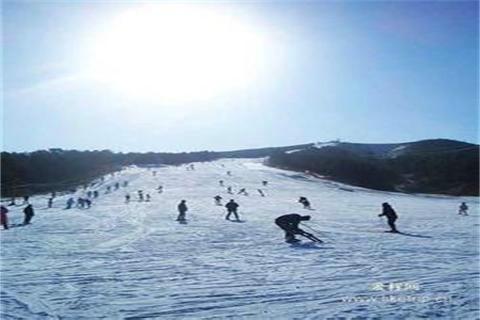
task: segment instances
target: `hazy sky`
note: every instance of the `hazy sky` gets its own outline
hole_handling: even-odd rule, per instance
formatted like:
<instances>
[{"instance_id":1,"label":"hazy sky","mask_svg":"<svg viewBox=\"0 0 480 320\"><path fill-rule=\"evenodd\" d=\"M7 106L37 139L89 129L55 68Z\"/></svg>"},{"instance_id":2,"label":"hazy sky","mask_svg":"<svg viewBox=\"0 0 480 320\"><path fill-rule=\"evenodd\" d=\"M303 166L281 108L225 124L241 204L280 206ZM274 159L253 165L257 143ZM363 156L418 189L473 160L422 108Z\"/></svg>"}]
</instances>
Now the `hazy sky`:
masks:
<instances>
[{"instance_id":1,"label":"hazy sky","mask_svg":"<svg viewBox=\"0 0 480 320\"><path fill-rule=\"evenodd\" d=\"M340 139L344 141L377 143L409 141L432 138L446 138L478 142L478 5L477 1L439 2L336 2L321 1L177 2L174 6L165 2L89 1L3 1L3 151L28 151L57 147L67 149L108 149L116 151L171 151L228 150L268 146L277 146Z\"/></svg>"}]
</instances>

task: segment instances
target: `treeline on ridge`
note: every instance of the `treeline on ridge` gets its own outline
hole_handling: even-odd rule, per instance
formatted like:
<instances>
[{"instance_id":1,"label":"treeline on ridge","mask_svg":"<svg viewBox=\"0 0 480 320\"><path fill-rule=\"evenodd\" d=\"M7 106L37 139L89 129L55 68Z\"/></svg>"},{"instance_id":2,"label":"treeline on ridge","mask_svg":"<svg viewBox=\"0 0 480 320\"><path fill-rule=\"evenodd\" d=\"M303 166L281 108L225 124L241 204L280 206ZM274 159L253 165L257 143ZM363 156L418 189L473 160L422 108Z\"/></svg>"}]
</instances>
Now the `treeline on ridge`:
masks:
<instances>
[{"instance_id":1,"label":"treeline on ridge","mask_svg":"<svg viewBox=\"0 0 480 320\"><path fill-rule=\"evenodd\" d=\"M319 174L333 180L353 185L384 191L395 191L411 193L423 193L474 196L479 196L479 149L477 145L460 143L447 149L438 146L450 145L452 141L438 139L414 143L410 145L409 151L394 157L376 156L352 151L351 145L328 146L321 148L309 148L292 153L282 152L276 152L269 158L268 165L285 169L299 171L308 171Z\"/></svg>"}]
</instances>

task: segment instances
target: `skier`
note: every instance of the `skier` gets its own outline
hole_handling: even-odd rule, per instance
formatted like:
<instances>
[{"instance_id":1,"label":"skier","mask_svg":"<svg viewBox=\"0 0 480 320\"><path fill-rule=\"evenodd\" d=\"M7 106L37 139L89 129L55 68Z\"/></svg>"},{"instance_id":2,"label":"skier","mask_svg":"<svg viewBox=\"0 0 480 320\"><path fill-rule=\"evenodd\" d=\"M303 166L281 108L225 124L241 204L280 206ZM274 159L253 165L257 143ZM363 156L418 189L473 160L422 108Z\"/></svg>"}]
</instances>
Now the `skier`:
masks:
<instances>
[{"instance_id":1,"label":"skier","mask_svg":"<svg viewBox=\"0 0 480 320\"><path fill-rule=\"evenodd\" d=\"M137 192L139 199L140 203L141 202L144 200L143 192L142 190L138 190Z\"/></svg>"},{"instance_id":2,"label":"skier","mask_svg":"<svg viewBox=\"0 0 480 320\"><path fill-rule=\"evenodd\" d=\"M125 196L125 203L127 203L127 205L130 201L130 196L131 195L127 194Z\"/></svg>"},{"instance_id":3,"label":"skier","mask_svg":"<svg viewBox=\"0 0 480 320\"><path fill-rule=\"evenodd\" d=\"M395 222L397 219L398 218L396 213L393 208L386 202L382 204L383 210L382 214L377 215L380 217L385 216L387 217L388 224L392 230L389 232L398 233L397 228L396 230Z\"/></svg>"},{"instance_id":4,"label":"skier","mask_svg":"<svg viewBox=\"0 0 480 320\"><path fill-rule=\"evenodd\" d=\"M230 176L231 176L231 171L227 171L227 175Z\"/></svg>"},{"instance_id":5,"label":"skier","mask_svg":"<svg viewBox=\"0 0 480 320\"><path fill-rule=\"evenodd\" d=\"M87 197L90 198L92 197L92 191L88 191L87 193Z\"/></svg>"},{"instance_id":6,"label":"skier","mask_svg":"<svg viewBox=\"0 0 480 320\"><path fill-rule=\"evenodd\" d=\"M150 202L151 196L148 194L146 194L146 202Z\"/></svg>"},{"instance_id":7,"label":"skier","mask_svg":"<svg viewBox=\"0 0 480 320\"><path fill-rule=\"evenodd\" d=\"M186 219L186 212L188 211L188 207L186 205L186 200L181 200L177 207L179 214L177 218L177 221L185 221Z\"/></svg>"},{"instance_id":8,"label":"skier","mask_svg":"<svg viewBox=\"0 0 480 320\"><path fill-rule=\"evenodd\" d=\"M307 198L302 196L302 197L299 198L298 202L302 204L303 204L304 207L302 208L307 209L311 209L310 204L310 203Z\"/></svg>"},{"instance_id":9,"label":"skier","mask_svg":"<svg viewBox=\"0 0 480 320\"><path fill-rule=\"evenodd\" d=\"M163 186L161 185L159 187L158 185L157 191L158 189L158 193L163 193Z\"/></svg>"},{"instance_id":10,"label":"skier","mask_svg":"<svg viewBox=\"0 0 480 320\"><path fill-rule=\"evenodd\" d=\"M469 208L468 207L465 202L462 202L459 208L458 214L460 215L464 215L467 216L468 214L468 212L467 212Z\"/></svg>"},{"instance_id":11,"label":"skier","mask_svg":"<svg viewBox=\"0 0 480 320\"><path fill-rule=\"evenodd\" d=\"M267 186L268 182L269 181L264 180L263 182L262 180L262 185L265 186Z\"/></svg>"},{"instance_id":12,"label":"skier","mask_svg":"<svg viewBox=\"0 0 480 320\"><path fill-rule=\"evenodd\" d=\"M216 195L214 198L215 202L215 204L221 206L219 205L223 205L221 203L222 197L220 195Z\"/></svg>"},{"instance_id":13,"label":"skier","mask_svg":"<svg viewBox=\"0 0 480 320\"><path fill-rule=\"evenodd\" d=\"M7 214L9 210L6 207L2 206L1 205L0 212L0 222L4 229L9 229L8 224L8 218Z\"/></svg>"},{"instance_id":14,"label":"skier","mask_svg":"<svg viewBox=\"0 0 480 320\"><path fill-rule=\"evenodd\" d=\"M90 199L84 199L84 203L86 206L88 210L91 206L92 202Z\"/></svg>"},{"instance_id":15,"label":"skier","mask_svg":"<svg viewBox=\"0 0 480 320\"><path fill-rule=\"evenodd\" d=\"M123 183L123 187L127 187L128 185L128 181L124 181Z\"/></svg>"},{"instance_id":16,"label":"skier","mask_svg":"<svg viewBox=\"0 0 480 320\"><path fill-rule=\"evenodd\" d=\"M318 242L323 242L312 234L306 232L298 227L299 223L302 221L309 221L311 217L309 215L303 216L294 213L292 214L283 215L275 219L275 224L279 227L285 231L285 241L288 243L293 243L301 241L295 238L295 234L301 235L313 241Z\"/></svg>"},{"instance_id":17,"label":"skier","mask_svg":"<svg viewBox=\"0 0 480 320\"><path fill-rule=\"evenodd\" d=\"M120 186L120 185L117 181L114 186L115 186L115 190L118 190Z\"/></svg>"},{"instance_id":18,"label":"skier","mask_svg":"<svg viewBox=\"0 0 480 320\"><path fill-rule=\"evenodd\" d=\"M237 221L240 221L239 217L237 213L237 209L239 206L232 198L225 206L227 209L228 214L227 215L225 218L226 220L230 220L230 215L233 213L235 216Z\"/></svg>"},{"instance_id":19,"label":"skier","mask_svg":"<svg viewBox=\"0 0 480 320\"><path fill-rule=\"evenodd\" d=\"M223 187L224 185L224 181L223 180L219 180L219 185Z\"/></svg>"},{"instance_id":20,"label":"skier","mask_svg":"<svg viewBox=\"0 0 480 320\"><path fill-rule=\"evenodd\" d=\"M51 196L48 200L48 208L52 208L53 203L53 199Z\"/></svg>"},{"instance_id":21,"label":"skier","mask_svg":"<svg viewBox=\"0 0 480 320\"><path fill-rule=\"evenodd\" d=\"M257 190L262 197L265 197L265 195L261 189L257 189Z\"/></svg>"},{"instance_id":22,"label":"skier","mask_svg":"<svg viewBox=\"0 0 480 320\"><path fill-rule=\"evenodd\" d=\"M228 187L227 188L227 193L232 194L233 194L232 189L232 187L230 186Z\"/></svg>"},{"instance_id":23,"label":"skier","mask_svg":"<svg viewBox=\"0 0 480 320\"><path fill-rule=\"evenodd\" d=\"M75 202L75 201L72 197L67 200L67 205L66 209L71 209L71 208Z\"/></svg>"},{"instance_id":24,"label":"skier","mask_svg":"<svg viewBox=\"0 0 480 320\"><path fill-rule=\"evenodd\" d=\"M83 209L85 204L84 201L84 199L80 197L77 200L77 208L81 208Z\"/></svg>"},{"instance_id":25,"label":"skier","mask_svg":"<svg viewBox=\"0 0 480 320\"><path fill-rule=\"evenodd\" d=\"M93 197L96 198L100 195L99 194L98 191L94 190L96 191L93 191Z\"/></svg>"},{"instance_id":26,"label":"skier","mask_svg":"<svg viewBox=\"0 0 480 320\"><path fill-rule=\"evenodd\" d=\"M240 189L240 191L236 194L242 194L246 196L248 196L248 193L247 193L245 188L244 188Z\"/></svg>"},{"instance_id":27,"label":"skier","mask_svg":"<svg viewBox=\"0 0 480 320\"><path fill-rule=\"evenodd\" d=\"M34 212L33 208L31 204L28 204L23 211L25 215L24 221L23 224L25 225L30 224L30 222L33 216L34 216Z\"/></svg>"},{"instance_id":28,"label":"skier","mask_svg":"<svg viewBox=\"0 0 480 320\"><path fill-rule=\"evenodd\" d=\"M24 204L28 204L29 202L29 196L28 195L23 197L24 201L23 205Z\"/></svg>"}]
</instances>

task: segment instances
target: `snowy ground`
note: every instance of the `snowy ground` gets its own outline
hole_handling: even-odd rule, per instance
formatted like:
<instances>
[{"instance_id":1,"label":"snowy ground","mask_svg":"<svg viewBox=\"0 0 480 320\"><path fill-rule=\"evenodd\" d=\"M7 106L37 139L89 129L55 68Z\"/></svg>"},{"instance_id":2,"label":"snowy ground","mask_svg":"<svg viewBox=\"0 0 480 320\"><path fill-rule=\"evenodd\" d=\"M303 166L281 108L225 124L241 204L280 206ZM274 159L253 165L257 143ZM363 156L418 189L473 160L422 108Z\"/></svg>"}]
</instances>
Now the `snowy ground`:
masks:
<instances>
[{"instance_id":1,"label":"snowy ground","mask_svg":"<svg viewBox=\"0 0 480 320\"><path fill-rule=\"evenodd\" d=\"M340 189L341 185L296 173L265 167L260 160L226 159L209 163L197 163L195 171L187 171L185 166L158 168L156 177L147 169L131 168L105 180L98 188L102 194L90 210L63 210L67 196L57 198L53 209L46 210L46 197L39 196L32 199L36 212L32 225L1 231L1 319L140 319L144 318L175 319L413 319L421 318L478 319L479 241L479 207L477 198L459 198L439 196L415 196L374 191L352 187L354 193ZM313 220L306 225L320 231L316 234L326 242L317 246L306 242L295 246L284 243L282 231L273 224L274 217L293 212L313 215ZM244 224L224 220L224 208L213 204L213 196L220 194L226 200L231 198L218 183L221 178L236 191L242 186L248 189L250 196L235 195ZM386 234L386 221L377 216L384 201L391 203L399 215L398 229L411 235ZM185 198L189 207L188 224L176 223L176 204ZM133 201L124 205L124 195L129 191L135 201L138 188L152 195L151 203ZM21 223L23 206L12 207L9 215L11 223ZM105 195L105 186L130 180L129 186ZM310 198L314 210L304 210L296 201L300 195ZM457 216L460 201L468 201L471 216ZM163 194L155 193L158 184L166 186ZM267 193L264 199L255 191L260 187ZM269 180L269 185L262 188L261 180ZM225 174L227 170L233 171L231 178Z\"/></svg>"}]
</instances>

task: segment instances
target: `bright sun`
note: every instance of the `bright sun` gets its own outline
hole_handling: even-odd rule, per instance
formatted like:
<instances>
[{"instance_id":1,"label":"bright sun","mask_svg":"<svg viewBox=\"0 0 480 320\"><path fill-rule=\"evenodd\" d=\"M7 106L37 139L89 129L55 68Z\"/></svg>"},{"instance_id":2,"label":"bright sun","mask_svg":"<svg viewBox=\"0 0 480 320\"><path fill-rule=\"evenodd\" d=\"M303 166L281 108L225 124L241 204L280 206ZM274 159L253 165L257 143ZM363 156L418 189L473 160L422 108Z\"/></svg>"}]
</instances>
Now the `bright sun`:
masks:
<instances>
[{"instance_id":1,"label":"bright sun","mask_svg":"<svg viewBox=\"0 0 480 320\"><path fill-rule=\"evenodd\" d=\"M144 6L132 9L120 15L95 37L90 56L89 73L97 80L107 83L114 88L128 94L169 101L188 101L207 98L233 90L243 89L253 84L265 61L265 39L251 26L230 15L207 6L193 5L162 4Z\"/></svg>"}]
</instances>

